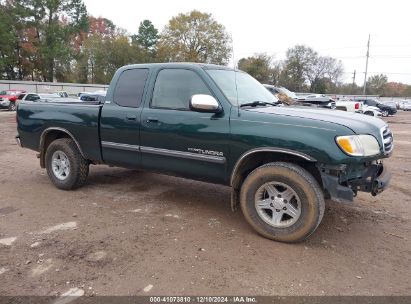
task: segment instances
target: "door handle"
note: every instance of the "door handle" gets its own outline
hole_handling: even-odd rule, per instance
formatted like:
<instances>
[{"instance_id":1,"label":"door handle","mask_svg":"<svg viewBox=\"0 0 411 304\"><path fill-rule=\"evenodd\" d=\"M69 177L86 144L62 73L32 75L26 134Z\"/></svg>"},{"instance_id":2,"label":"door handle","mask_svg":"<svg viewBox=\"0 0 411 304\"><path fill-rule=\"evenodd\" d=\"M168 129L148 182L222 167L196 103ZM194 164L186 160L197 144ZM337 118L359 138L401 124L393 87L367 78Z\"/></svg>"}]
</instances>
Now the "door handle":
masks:
<instances>
[{"instance_id":1,"label":"door handle","mask_svg":"<svg viewBox=\"0 0 411 304\"><path fill-rule=\"evenodd\" d=\"M136 120L137 119L137 115L133 115L130 114L126 115L126 119L129 120Z\"/></svg>"},{"instance_id":2,"label":"door handle","mask_svg":"<svg viewBox=\"0 0 411 304\"><path fill-rule=\"evenodd\" d=\"M152 117L147 117L146 122L149 123L155 123L159 122L158 118Z\"/></svg>"}]
</instances>

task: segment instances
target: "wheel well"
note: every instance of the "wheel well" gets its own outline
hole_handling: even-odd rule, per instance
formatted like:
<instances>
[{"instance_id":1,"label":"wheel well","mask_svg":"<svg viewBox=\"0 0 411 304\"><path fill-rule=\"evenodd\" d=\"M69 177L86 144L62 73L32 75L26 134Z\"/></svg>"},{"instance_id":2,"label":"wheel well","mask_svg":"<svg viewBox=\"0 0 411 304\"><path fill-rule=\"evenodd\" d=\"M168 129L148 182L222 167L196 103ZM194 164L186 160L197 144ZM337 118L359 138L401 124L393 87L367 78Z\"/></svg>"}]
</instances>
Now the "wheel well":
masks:
<instances>
[{"instance_id":1,"label":"wheel well","mask_svg":"<svg viewBox=\"0 0 411 304\"><path fill-rule=\"evenodd\" d=\"M82 154L81 150L76 140L69 134L63 130L57 129L52 129L54 130L45 131L40 140L40 166L45 169L45 155L49 145L54 141L58 139L65 138L69 138L73 140L77 145L79 149L81 154Z\"/></svg>"},{"instance_id":2,"label":"wheel well","mask_svg":"<svg viewBox=\"0 0 411 304\"><path fill-rule=\"evenodd\" d=\"M311 161L299 156L285 153L281 152L257 152L249 155L244 158L239 165L235 168L231 180L232 192L232 209L235 210L239 199L238 194L242 184L247 176L255 169L263 165L268 163L280 161L293 163L299 165L310 173L317 181L321 188L323 187L321 176L315 161Z\"/></svg>"}]
</instances>

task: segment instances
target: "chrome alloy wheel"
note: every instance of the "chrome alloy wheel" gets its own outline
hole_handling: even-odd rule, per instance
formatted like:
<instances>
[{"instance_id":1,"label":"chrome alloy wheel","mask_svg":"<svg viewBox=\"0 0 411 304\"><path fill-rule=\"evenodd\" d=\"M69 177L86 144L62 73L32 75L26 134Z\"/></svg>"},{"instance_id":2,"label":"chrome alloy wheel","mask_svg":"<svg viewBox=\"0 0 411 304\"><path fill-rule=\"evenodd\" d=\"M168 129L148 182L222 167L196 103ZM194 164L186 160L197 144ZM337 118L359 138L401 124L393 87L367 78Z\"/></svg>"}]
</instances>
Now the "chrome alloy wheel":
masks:
<instances>
[{"instance_id":1,"label":"chrome alloy wheel","mask_svg":"<svg viewBox=\"0 0 411 304\"><path fill-rule=\"evenodd\" d=\"M69 176L70 172L70 164L69 160L67 156L64 152L60 151L55 151L52 156L52 169L53 173L57 179L62 180L64 180Z\"/></svg>"},{"instance_id":2,"label":"chrome alloy wheel","mask_svg":"<svg viewBox=\"0 0 411 304\"><path fill-rule=\"evenodd\" d=\"M270 182L261 186L257 191L255 195L255 207L260 218L269 225L278 228L283 228L288 227L297 222L301 215L301 202L296 192L289 186L280 182Z\"/></svg>"}]
</instances>

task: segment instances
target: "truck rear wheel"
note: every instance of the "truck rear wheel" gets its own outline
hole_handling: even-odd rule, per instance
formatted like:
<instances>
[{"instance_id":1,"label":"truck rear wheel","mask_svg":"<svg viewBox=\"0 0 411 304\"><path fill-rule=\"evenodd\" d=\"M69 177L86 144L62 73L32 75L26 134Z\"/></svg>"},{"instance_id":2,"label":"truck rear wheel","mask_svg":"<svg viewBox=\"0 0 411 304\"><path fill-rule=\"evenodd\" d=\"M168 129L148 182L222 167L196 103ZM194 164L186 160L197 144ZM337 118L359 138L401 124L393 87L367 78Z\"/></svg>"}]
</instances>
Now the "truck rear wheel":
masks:
<instances>
[{"instance_id":1,"label":"truck rear wheel","mask_svg":"<svg viewBox=\"0 0 411 304\"><path fill-rule=\"evenodd\" d=\"M86 181L89 170L89 164L87 160L83 158L77 146L73 140L68 138L62 138L54 141L48 146L45 157L46 165L46 169L49 177L55 186L60 189L67 190L71 190L82 186Z\"/></svg>"},{"instance_id":2,"label":"truck rear wheel","mask_svg":"<svg viewBox=\"0 0 411 304\"><path fill-rule=\"evenodd\" d=\"M273 240L292 243L302 241L315 231L322 219L324 213L325 205L324 199L322 191L315 178L304 169L299 166L290 163L280 162L274 162L262 166L251 172L245 180L241 188L240 199L241 208L244 215L249 224L259 233L265 237Z\"/></svg>"}]
</instances>

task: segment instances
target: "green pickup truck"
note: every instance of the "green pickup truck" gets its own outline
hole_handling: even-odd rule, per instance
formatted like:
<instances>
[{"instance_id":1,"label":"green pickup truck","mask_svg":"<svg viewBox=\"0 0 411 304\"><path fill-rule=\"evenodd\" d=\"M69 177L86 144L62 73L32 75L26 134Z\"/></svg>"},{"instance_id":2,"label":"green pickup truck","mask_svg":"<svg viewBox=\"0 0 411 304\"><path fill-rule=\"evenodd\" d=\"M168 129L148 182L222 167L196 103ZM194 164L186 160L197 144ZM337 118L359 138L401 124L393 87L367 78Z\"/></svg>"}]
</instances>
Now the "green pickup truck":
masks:
<instances>
[{"instance_id":1,"label":"green pickup truck","mask_svg":"<svg viewBox=\"0 0 411 304\"><path fill-rule=\"evenodd\" d=\"M90 164L102 164L160 172L172 175L231 186L231 203L234 211L239 205L247 221L261 235L277 241L294 242L303 240L315 231L323 216L325 206L324 197L338 201L352 201L359 190L377 195L389 184L390 175L381 160L390 156L393 149L393 136L386 123L380 119L359 114L323 109L280 107L277 99L256 80L244 72L221 66L189 63L166 63L130 65L120 68L113 77L104 102L63 103L41 102L21 102L17 111L18 134L16 140L23 147L38 151L41 167L47 169L48 176L57 188L67 190L74 189L85 184Z\"/></svg>"}]
</instances>

